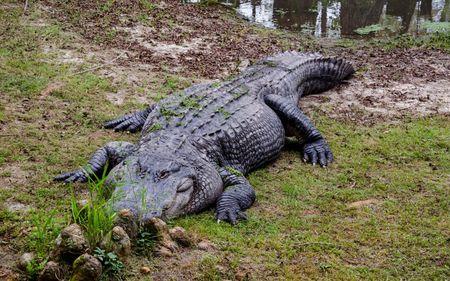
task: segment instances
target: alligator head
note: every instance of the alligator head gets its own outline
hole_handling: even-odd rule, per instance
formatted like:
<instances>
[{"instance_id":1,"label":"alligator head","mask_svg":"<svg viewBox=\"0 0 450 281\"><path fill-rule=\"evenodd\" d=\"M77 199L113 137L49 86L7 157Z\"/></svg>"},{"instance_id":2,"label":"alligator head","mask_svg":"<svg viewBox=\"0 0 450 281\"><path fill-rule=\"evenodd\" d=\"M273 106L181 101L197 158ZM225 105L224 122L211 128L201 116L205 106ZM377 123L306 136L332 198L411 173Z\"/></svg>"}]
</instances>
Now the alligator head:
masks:
<instances>
[{"instance_id":1,"label":"alligator head","mask_svg":"<svg viewBox=\"0 0 450 281\"><path fill-rule=\"evenodd\" d=\"M154 217L165 219L176 217L185 214L197 212L210 206L221 193L223 183L218 173L211 164L194 153L181 155L158 149L150 151L139 151L131 155L111 170L106 181L107 186L112 187L113 191L110 201L115 211L126 209L132 211L141 222L145 222Z\"/></svg>"}]
</instances>

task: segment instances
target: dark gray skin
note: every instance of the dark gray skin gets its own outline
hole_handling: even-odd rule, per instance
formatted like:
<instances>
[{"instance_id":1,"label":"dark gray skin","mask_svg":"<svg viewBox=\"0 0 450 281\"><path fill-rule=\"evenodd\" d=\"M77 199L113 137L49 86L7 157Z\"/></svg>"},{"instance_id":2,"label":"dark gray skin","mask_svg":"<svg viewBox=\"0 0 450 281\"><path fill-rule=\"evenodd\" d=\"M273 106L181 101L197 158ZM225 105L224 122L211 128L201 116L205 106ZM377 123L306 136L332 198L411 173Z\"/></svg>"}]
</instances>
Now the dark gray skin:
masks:
<instances>
[{"instance_id":1,"label":"dark gray skin","mask_svg":"<svg viewBox=\"0 0 450 281\"><path fill-rule=\"evenodd\" d=\"M251 171L276 158L284 146L286 137L297 136L305 161L327 167L334 159L326 141L298 106L299 99L305 95L319 93L331 88L348 78L354 73L353 67L342 59L324 58L317 54L306 54L294 52L286 52L266 59L252 66L235 78L228 82L196 85L171 96L144 110L124 116L106 123L105 127L118 131L143 132L137 145L125 142L112 142L96 151L85 168L57 176L56 180L67 182L85 181L94 175L100 176L106 168L108 175L105 183L113 189L111 201L115 210L130 209L144 223L155 216L164 219L199 212L216 204L216 219L235 224L238 220L246 218L245 212L255 201L255 191L244 176Z\"/></svg>"}]
</instances>

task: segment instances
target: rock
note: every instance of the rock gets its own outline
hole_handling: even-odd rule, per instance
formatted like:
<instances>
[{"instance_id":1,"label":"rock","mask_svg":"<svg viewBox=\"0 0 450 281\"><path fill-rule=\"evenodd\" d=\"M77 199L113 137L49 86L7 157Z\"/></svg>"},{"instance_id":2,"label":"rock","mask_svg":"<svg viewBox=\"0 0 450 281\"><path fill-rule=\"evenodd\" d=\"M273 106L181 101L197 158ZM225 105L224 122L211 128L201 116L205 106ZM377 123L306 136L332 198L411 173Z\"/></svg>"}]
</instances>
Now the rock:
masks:
<instances>
[{"instance_id":1,"label":"rock","mask_svg":"<svg viewBox=\"0 0 450 281\"><path fill-rule=\"evenodd\" d=\"M77 224L71 224L62 230L60 234L56 240L56 246L54 254L51 256L60 256L64 261L71 262L83 253L87 252L89 248L87 239L84 236L82 228Z\"/></svg>"},{"instance_id":2,"label":"rock","mask_svg":"<svg viewBox=\"0 0 450 281\"><path fill-rule=\"evenodd\" d=\"M80 210L87 206L89 202L89 200L87 199L81 199L77 201L77 205Z\"/></svg>"},{"instance_id":3,"label":"rock","mask_svg":"<svg viewBox=\"0 0 450 281\"><path fill-rule=\"evenodd\" d=\"M351 203L347 205L347 208L360 208L366 206L377 204L380 201L376 199L367 199L369 200L358 201Z\"/></svg>"},{"instance_id":4,"label":"rock","mask_svg":"<svg viewBox=\"0 0 450 281\"><path fill-rule=\"evenodd\" d=\"M19 202L9 201L8 201L4 203L5 206L9 212L18 213L24 213L30 211L31 207L27 205L23 204Z\"/></svg>"},{"instance_id":5,"label":"rock","mask_svg":"<svg viewBox=\"0 0 450 281\"><path fill-rule=\"evenodd\" d=\"M23 280L23 278L19 278L18 274L17 274L12 270L3 266L0 266L0 280L5 281L16 281Z\"/></svg>"},{"instance_id":6,"label":"rock","mask_svg":"<svg viewBox=\"0 0 450 281\"><path fill-rule=\"evenodd\" d=\"M131 254L131 241L128 235L123 228L119 226L116 226L105 236L100 244L100 247L108 252L112 252L116 253L120 257L125 258Z\"/></svg>"},{"instance_id":7,"label":"rock","mask_svg":"<svg viewBox=\"0 0 450 281\"><path fill-rule=\"evenodd\" d=\"M207 240L203 240L199 242L197 246L198 248L199 249L205 251L212 251L216 250L217 247L211 242Z\"/></svg>"},{"instance_id":8,"label":"rock","mask_svg":"<svg viewBox=\"0 0 450 281\"><path fill-rule=\"evenodd\" d=\"M38 281L59 281L64 279L64 270L58 263L51 261L46 264L46 265L40 274L38 278Z\"/></svg>"},{"instance_id":9,"label":"rock","mask_svg":"<svg viewBox=\"0 0 450 281\"><path fill-rule=\"evenodd\" d=\"M137 222L136 216L128 209L123 209L117 213L117 216L115 221L114 224L123 228L127 234L129 238L134 239L137 235L139 230L139 226Z\"/></svg>"},{"instance_id":10,"label":"rock","mask_svg":"<svg viewBox=\"0 0 450 281\"><path fill-rule=\"evenodd\" d=\"M26 269L30 263L34 260L34 254L32 253L24 253L20 258L18 262L18 268L22 270L26 270Z\"/></svg>"},{"instance_id":11,"label":"rock","mask_svg":"<svg viewBox=\"0 0 450 281\"><path fill-rule=\"evenodd\" d=\"M171 257L173 256L173 252L172 250L167 248L163 246L160 246L156 248L155 253L157 256L164 257Z\"/></svg>"},{"instance_id":12,"label":"rock","mask_svg":"<svg viewBox=\"0 0 450 281\"><path fill-rule=\"evenodd\" d=\"M224 266L220 265L216 265L215 268L216 270L222 273L226 273L227 271L227 270Z\"/></svg>"},{"instance_id":13,"label":"rock","mask_svg":"<svg viewBox=\"0 0 450 281\"><path fill-rule=\"evenodd\" d=\"M177 250L179 248L176 244L172 239L170 235L168 226L165 222L158 218L153 218L151 219L150 219L146 226L152 232L156 234L158 242L157 244L170 250L173 252Z\"/></svg>"},{"instance_id":14,"label":"rock","mask_svg":"<svg viewBox=\"0 0 450 281\"><path fill-rule=\"evenodd\" d=\"M248 272L243 272L245 271L238 270L235 275L235 279L238 281L245 280L250 280L250 276L249 276Z\"/></svg>"},{"instance_id":15,"label":"rock","mask_svg":"<svg viewBox=\"0 0 450 281\"><path fill-rule=\"evenodd\" d=\"M193 244L192 241L192 240L188 235L185 229L181 227L177 226L169 230L170 237L176 242L180 245L184 247L189 247Z\"/></svg>"},{"instance_id":16,"label":"rock","mask_svg":"<svg viewBox=\"0 0 450 281\"><path fill-rule=\"evenodd\" d=\"M91 255L87 254L83 254L74 261L73 266L73 274L70 281L94 281L99 280L102 273L102 266L100 261L96 258Z\"/></svg>"},{"instance_id":17,"label":"rock","mask_svg":"<svg viewBox=\"0 0 450 281\"><path fill-rule=\"evenodd\" d=\"M251 64L250 61L251 60L245 59L241 61L240 62L237 68L239 68L237 69L241 72L245 71L246 68Z\"/></svg>"},{"instance_id":18,"label":"rock","mask_svg":"<svg viewBox=\"0 0 450 281\"><path fill-rule=\"evenodd\" d=\"M145 275L150 273L151 271L149 267L144 266L143 265L140 269L141 274L145 274Z\"/></svg>"}]
</instances>

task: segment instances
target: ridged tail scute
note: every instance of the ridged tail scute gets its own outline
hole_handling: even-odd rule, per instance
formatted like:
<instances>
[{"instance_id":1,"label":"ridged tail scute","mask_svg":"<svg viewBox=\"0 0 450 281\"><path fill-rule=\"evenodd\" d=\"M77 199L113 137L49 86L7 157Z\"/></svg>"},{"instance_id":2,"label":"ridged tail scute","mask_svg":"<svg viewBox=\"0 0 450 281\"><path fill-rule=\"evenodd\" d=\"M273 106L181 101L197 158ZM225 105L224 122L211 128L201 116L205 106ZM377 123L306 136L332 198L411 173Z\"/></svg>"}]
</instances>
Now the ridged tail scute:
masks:
<instances>
[{"instance_id":1,"label":"ridged tail scute","mask_svg":"<svg viewBox=\"0 0 450 281\"><path fill-rule=\"evenodd\" d=\"M301 81L299 85L299 90L302 96L321 93L332 88L348 79L353 75L355 71L352 65L348 62L342 59L330 58L316 58L306 63L302 68L303 75L301 75Z\"/></svg>"}]
</instances>

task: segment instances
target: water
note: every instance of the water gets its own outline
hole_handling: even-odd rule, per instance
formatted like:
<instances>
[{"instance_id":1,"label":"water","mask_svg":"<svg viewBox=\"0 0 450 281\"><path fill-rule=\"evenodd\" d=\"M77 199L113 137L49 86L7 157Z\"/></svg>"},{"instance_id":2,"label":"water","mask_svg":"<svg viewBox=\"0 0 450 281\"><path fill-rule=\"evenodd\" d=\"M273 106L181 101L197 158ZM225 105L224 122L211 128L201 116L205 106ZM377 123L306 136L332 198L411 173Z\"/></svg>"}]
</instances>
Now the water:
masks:
<instances>
[{"instance_id":1,"label":"water","mask_svg":"<svg viewBox=\"0 0 450 281\"><path fill-rule=\"evenodd\" d=\"M319 37L330 37L334 38L345 37L351 37L360 35L375 36L391 35L408 33L415 34L430 31L436 26L450 30L450 0L326 0L221 0L222 3L233 6L239 14L248 20L262 25L269 28L280 28L293 30Z\"/></svg>"}]
</instances>

